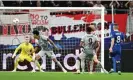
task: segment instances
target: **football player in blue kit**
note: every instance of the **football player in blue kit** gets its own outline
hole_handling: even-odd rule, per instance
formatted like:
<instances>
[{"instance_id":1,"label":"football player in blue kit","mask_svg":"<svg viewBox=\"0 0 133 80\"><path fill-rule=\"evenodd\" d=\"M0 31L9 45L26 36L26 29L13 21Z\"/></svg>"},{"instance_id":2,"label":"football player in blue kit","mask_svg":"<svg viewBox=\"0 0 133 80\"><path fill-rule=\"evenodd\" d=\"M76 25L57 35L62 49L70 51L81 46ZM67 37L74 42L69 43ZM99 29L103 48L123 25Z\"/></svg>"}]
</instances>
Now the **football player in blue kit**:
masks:
<instances>
[{"instance_id":1,"label":"football player in blue kit","mask_svg":"<svg viewBox=\"0 0 133 80\"><path fill-rule=\"evenodd\" d=\"M109 54L110 52L109 56L110 60L110 66L111 68L109 73L110 73L114 72L113 68L113 64L112 57L114 57L116 61L116 68L118 72L119 75L121 75L121 45L124 40L124 36L123 33L118 30L118 28L119 28L117 24L114 24L113 30L114 28L114 30L111 35L111 45L109 49Z\"/></svg>"}]
</instances>

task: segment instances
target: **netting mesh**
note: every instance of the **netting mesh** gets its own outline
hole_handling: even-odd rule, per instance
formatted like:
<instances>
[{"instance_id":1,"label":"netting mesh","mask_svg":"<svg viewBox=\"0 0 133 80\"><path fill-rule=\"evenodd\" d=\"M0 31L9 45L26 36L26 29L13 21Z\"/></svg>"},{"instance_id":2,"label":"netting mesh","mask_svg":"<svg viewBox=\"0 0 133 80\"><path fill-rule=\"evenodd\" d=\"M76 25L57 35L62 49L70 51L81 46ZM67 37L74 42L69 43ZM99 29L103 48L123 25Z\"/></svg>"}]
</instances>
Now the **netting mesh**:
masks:
<instances>
[{"instance_id":1,"label":"netting mesh","mask_svg":"<svg viewBox=\"0 0 133 80\"><path fill-rule=\"evenodd\" d=\"M80 53L79 44L82 36L83 36L86 34L85 29L86 26L90 24L90 22L96 24L96 30L95 34L100 35L100 34L96 32L101 30L99 29L101 29L98 24L101 24L101 14L97 14L90 12L93 10L88 10L90 9L86 10L74 11L68 10L59 11L57 10L38 10L33 12L33 13L37 14L41 13L40 15L42 22L34 23L31 15L32 13L28 10L19 10L13 11L15 10L2 11L0 15L0 59L0 70L13 70L14 65L14 61L15 60L11 59L12 54L17 46L22 42L24 41L23 38L24 35L32 32L33 29L35 29L39 30L42 34L47 35L47 33L43 33L43 29L43 27L47 27L49 30L50 31L49 38L54 41L55 44L61 49L57 51L58 50L54 50L54 52L57 56L57 58L66 69L71 71L75 70L75 68L76 50L79 50ZM42 64L42 68L46 70L47 71L51 71L53 70L58 71L62 70L56 65L52 65L52 62L50 58L46 57L46 60L44 57L38 61ZM47 17L51 16L50 17L48 26L42 24L46 18L46 16L44 16L43 17L42 12L45 13L48 11L49 13L49 15ZM94 70L100 73L101 69L95 65L94 66ZM14 18L18 18L19 20L19 22L17 24L13 22ZM99 49L98 58L100 60L101 60L100 51ZM28 69L26 67L26 71L27 70L31 69L32 67L28 65ZM26 62L22 63L19 64L22 66L24 66ZM36 15L34 17L39 19L34 20L37 21L40 19ZM86 64L86 66L85 70L88 71L87 66L90 66ZM34 44L34 39L33 41L33 46ZM65 21L64 22L64 23L61 22ZM46 65L45 62L45 60L46 61ZM56 21L59 20L61 21ZM20 67L23 68L25 67ZM55 66L55 70L54 68Z\"/></svg>"}]
</instances>

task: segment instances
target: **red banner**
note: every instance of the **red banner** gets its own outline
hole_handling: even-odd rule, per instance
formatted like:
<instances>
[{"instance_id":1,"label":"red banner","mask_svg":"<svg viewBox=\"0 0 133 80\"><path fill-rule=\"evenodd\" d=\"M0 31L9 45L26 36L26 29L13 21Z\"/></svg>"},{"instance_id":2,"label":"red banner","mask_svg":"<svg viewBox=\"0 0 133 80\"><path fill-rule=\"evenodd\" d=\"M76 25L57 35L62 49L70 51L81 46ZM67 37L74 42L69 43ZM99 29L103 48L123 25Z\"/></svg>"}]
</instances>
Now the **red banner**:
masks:
<instances>
[{"instance_id":1,"label":"red banner","mask_svg":"<svg viewBox=\"0 0 133 80\"><path fill-rule=\"evenodd\" d=\"M124 33L126 33L126 29L127 21L127 16L129 15L125 14L115 14L114 17L114 22L118 24L119 26L119 30ZM105 15L105 21L110 22L112 22L112 15Z\"/></svg>"},{"instance_id":2,"label":"red banner","mask_svg":"<svg viewBox=\"0 0 133 80\"><path fill-rule=\"evenodd\" d=\"M93 22L100 23L102 22L97 19L100 19L100 16L90 15L81 14L79 15L60 15L62 16L69 17L69 18L73 18L74 21L78 21L78 20L82 21L82 19L84 23L79 23L78 27L77 24L77 23L74 25L69 24L69 26L63 26L67 28L74 27L75 30L68 30L72 33L77 32L82 30L79 29L82 28L84 25L82 25L86 22L88 23L92 22L91 23ZM29 32L30 28L29 30L30 27L28 24L28 26L24 25L18 26L17 27L12 25L0 25L0 35L8 35L17 34L21 34L21 32ZM116 14L115 16L114 14L114 18L115 24L116 22L119 26L119 30L122 32L126 33L127 16L129 15L126 14ZM111 21L112 23L112 15L105 15L105 22L106 20L108 27ZM55 27L56 28L60 27L57 25L58 26L53 26L51 24L52 29L53 28ZM61 20L59 21L58 21L55 23L62 24ZM57 29L57 31L54 30L51 32L55 31L54 32L57 32L60 30ZM60 17L60 16L56 16L56 17ZM69 19L68 22L70 22ZM59 32L59 33L63 33L61 32ZM64 29L66 28L61 28ZM61 30L64 31L66 30ZM78 28L79 26L80 28ZM80 30L77 30L78 29Z\"/></svg>"}]
</instances>

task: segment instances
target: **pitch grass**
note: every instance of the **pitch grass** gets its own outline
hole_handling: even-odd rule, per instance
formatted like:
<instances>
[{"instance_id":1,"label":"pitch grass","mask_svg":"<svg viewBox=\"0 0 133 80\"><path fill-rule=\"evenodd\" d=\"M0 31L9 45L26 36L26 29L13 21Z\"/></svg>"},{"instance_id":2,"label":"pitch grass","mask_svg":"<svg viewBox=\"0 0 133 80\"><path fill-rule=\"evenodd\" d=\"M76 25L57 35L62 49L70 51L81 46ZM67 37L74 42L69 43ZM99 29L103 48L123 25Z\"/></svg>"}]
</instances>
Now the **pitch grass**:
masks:
<instances>
[{"instance_id":1,"label":"pitch grass","mask_svg":"<svg viewBox=\"0 0 133 80\"><path fill-rule=\"evenodd\" d=\"M74 74L71 72L66 73L60 72L38 72L34 73L28 72L0 72L0 80L133 80L133 73L122 73L122 75L118 75L117 73L110 74L98 73L90 74L86 73L82 74Z\"/></svg>"}]
</instances>

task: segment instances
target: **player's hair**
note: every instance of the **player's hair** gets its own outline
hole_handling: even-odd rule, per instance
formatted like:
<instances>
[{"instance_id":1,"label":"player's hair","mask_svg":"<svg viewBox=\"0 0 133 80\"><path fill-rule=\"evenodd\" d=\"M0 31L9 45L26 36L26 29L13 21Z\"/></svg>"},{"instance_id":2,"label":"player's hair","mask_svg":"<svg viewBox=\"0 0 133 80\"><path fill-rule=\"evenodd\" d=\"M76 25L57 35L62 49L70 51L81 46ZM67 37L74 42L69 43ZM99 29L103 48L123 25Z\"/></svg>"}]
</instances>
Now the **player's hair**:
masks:
<instances>
[{"instance_id":1,"label":"player's hair","mask_svg":"<svg viewBox=\"0 0 133 80\"><path fill-rule=\"evenodd\" d=\"M38 35L39 35L39 31L35 30L34 29L33 34Z\"/></svg>"},{"instance_id":2,"label":"player's hair","mask_svg":"<svg viewBox=\"0 0 133 80\"><path fill-rule=\"evenodd\" d=\"M118 27L119 29L118 24L114 23L113 26L114 24L114 29L118 29Z\"/></svg>"},{"instance_id":3,"label":"player's hair","mask_svg":"<svg viewBox=\"0 0 133 80\"><path fill-rule=\"evenodd\" d=\"M92 31L92 28L87 26L86 28L86 32L89 33Z\"/></svg>"},{"instance_id":4,"label":"player's hair","mask_svg":"<svg viewBox=\"0 0 133 80\"><path fill-rule=\"evenodd\" d=\"M86 32L90 32L95 30L95 24L90 24L90 25L86 27Z\"/></svg>"}]
</instances>

